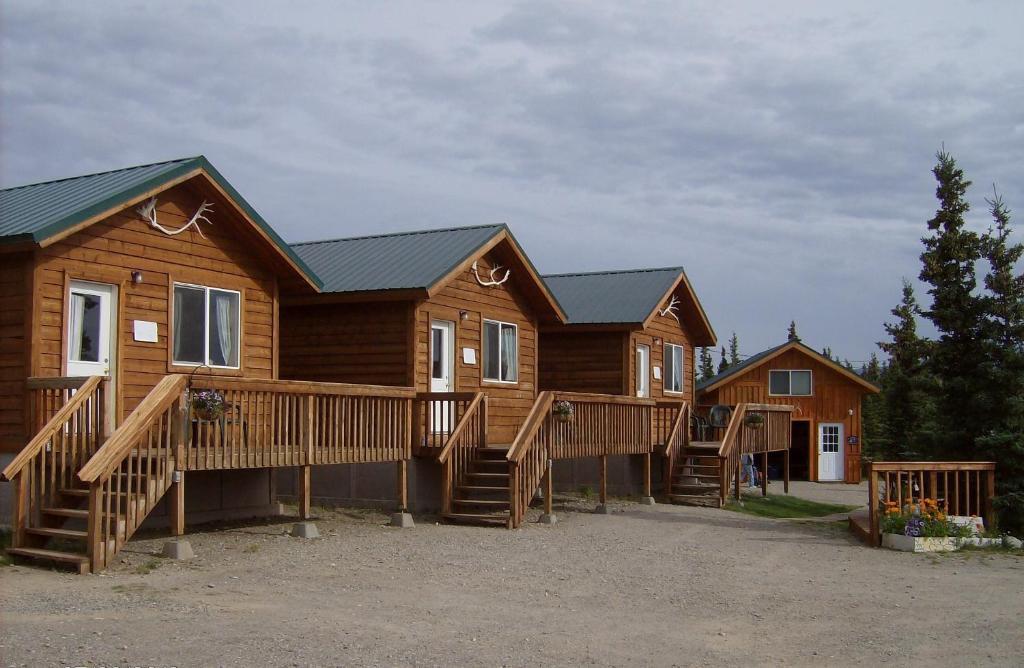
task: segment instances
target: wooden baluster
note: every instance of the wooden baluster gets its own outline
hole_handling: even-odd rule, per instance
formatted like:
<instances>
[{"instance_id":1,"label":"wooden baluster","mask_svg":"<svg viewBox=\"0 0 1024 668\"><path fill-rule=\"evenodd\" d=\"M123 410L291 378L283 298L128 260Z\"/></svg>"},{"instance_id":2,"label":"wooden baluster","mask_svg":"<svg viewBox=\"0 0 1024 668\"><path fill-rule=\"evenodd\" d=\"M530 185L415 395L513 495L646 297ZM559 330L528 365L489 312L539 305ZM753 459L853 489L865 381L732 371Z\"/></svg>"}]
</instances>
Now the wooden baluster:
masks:
<instances>
[{"instance_id":1,"label":"wooden baluster","mask_svg":"<svg viewBox=\"0 0 1024 668\"><path fill-rule=\"evenodd\" d=\"M873 463L869 468L869 517L870 545L878 547L880 539L879 532L879 520L878 516L879 506L876 486L877 482L877 476Z\"/></svg>"}]
</instances>

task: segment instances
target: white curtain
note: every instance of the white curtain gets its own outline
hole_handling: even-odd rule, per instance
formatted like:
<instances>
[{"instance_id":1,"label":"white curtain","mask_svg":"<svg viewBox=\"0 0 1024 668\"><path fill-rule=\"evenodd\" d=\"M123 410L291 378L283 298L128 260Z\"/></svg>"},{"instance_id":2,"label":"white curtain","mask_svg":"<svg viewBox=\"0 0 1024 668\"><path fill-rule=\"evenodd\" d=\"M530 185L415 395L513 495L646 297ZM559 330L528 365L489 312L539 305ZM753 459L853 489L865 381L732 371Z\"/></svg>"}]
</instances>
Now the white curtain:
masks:
<instances>
[{"instance_id":1,"label":"white curtain","mask_svg":"<svg viewBox=\"0 0 1024 668\"><path fill-rule=\"evenodd\" d=\"M82 294L71 293L71 302L69 312L69 334L70 338L69 357L72 361L80 361L82 352L82 341L84 333L84 328L86 299Z\"/></svg>"},{"instance_id":2,"label":"white curtain","mask_svg":"<svg viewBox=\"0 0 1024 668\"><path fill-rule=\"evenodd\" d=\"M182 325L184 318L184 293L182 288L174 287L174 306L173 329L173 360L180 360L183 358L182 351L183 346Z\"/></svg>"},{"instance_id":3,"label":"white curtain","mask_svg":"<svg viewBox=\"0 0 1024 668\"><path fill-rule=\"evenodd\" d=\"M673 372L672 387L674 391L681 392L682 390L683 368L683 363L682 348L678 347L673 347L673 360L672 358Z\"/></svg>"},{"instance_id":4,"label":"white curtain","mask_svg":"<svg viewBox=\"0 0 1024 668\"><path fill-rule=\"evenodd\" d=\"M217 321L217 335L225 366L236 366L235 354L237 353L234 327L237 317L235 312L233 295L214 293L210 296L214 298Z\"/></svg>"},{"instance_id":5,"label":"white curtain","mask_svg":"<svg viewBox=\"0 0 1024 668\"><path fill-rule=\"evenodd\" d=\"M516 381L518 368L517 361L516 328L511 326L502 326L501 333L502 361L502 380L511 381Z\"/></svg>"}]
</instances>

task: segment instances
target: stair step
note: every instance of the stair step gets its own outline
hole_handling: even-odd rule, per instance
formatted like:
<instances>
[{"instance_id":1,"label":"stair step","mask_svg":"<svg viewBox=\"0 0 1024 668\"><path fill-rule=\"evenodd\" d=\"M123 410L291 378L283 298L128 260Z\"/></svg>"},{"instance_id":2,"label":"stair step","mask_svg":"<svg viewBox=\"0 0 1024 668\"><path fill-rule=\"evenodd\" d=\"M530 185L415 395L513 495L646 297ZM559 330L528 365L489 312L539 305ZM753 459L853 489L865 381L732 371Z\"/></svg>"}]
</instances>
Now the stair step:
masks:
<instances>
[{"instance_id":1,"label":"stair step","mask_svg":"<svg viewBox=\"0 0 1024 668\"><path fill-rule=\"evenodd\" d=\"M458 492L461 492L469 494L476 493L509 493L509 486L491 486L469 485L463 485L456 488Z\"/></svg>"},{"instance_id":2,"label":"stair step","mask_svg":"<svg viewBox=\"0 0 1024 668\"><path fill-rule=\"evenodd\" d=\"M60 492L62 495L69 496L81 497L86 498L89 494L89 489L82 489L68 488L66 489L61 489Z\"/></svg>"},{"instance_id":3,"label":"stair step","mask_svg":"<svg viewBox=\"0 0 1024 668\"><path fill-rule=\"evenodd\" d=\"M509 477L508 473L498 473L470 472L465 474L467 478L476 478L485 480L498 482L499 481L507 481Z\"/></svg>"},{"instance_id":4,"label":"stair step","mask_svg":"<svg viewBox=\"0 0 1024 668\"><path fill-rule=\"evenodd\" d=\"M672 489L672 493L690 496L701 495L718 495L720 491L720 485L684 484L675 484Z\"/></svg>"},{"instance_id":5,"label":"stair step","mask_svg":"<svg viewBox=\"0 0 1024 668\"><path fill-rule=\"evenodd\" d=\"M50 515L73 518L80 519L88 519L88 509L80 509L56 507L50 507L48 508L42 508L41 512L45 515Z\"/></svg>"},{"instance_id":6,"label":"stair step","mask_svg":"<svg viewBox=\"0 0 1024 668\"><path fill-rule=\"evenodd\" d=\"M7 553L14 556L40 560L57 562L71 565L76 567L80 573L87 573L89 570L89 559L86 555L38 548L7 548Z\"/></svg>"},{"instance_id":7,"label":"stair step","mask_svg":"<svg viewBox=\"0 0 1024 668\"><path fill-rule=\"evenodd\" d=\"M475 499L452 499L451 502L455 505L460 505L485 506L497 509L507 509L510 505L509 501L505 500Z\"/></svg>"},{"instance_id":8,"label":"stair step","mask_svg":"<svg viewBox=\"0 0 1024 668\"><path fill-rule=\"evenodd\" d=\"M37 527L24 529L27 534L43 536L50 538L58 538L72 540L86 540L88 536L87 532L79 530L59 528Z\"/></svg>"},{"instance_id":9,"label":"stair step","mask_svg":"<svg viewBox=\"0 0 1024 668\"><path fill-rule=\"evenodd\" d=\"M500 514L484 514L462 513L446 513L441 516L445 519L456 522L465 523L501 526L506 526L508 522L508 512Z\"/></svg>"},{"instance_id":10,"label":"stair step","mask_svg":"<svg viewBox=\"0 0 1024 668\"><path fill-rule=\"evenodd\" d=\"M699 495L671 494L668 499L674 503L678 503L688 505L719 508L721 505L719 496L715 495Z\"/></svg>"}]
</instances>

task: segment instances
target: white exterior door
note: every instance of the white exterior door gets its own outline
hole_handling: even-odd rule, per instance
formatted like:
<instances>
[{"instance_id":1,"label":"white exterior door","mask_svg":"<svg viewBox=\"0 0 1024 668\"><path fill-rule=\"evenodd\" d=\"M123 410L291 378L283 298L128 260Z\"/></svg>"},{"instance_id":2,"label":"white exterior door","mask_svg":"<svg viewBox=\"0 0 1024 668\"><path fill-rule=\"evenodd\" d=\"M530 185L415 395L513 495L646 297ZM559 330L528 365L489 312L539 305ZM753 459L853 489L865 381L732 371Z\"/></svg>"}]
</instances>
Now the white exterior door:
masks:
<instances>
[{"instance_id":1,"label":"white exterior door","mask_svg":"<svg viewBox=\"0 0 1024 668\"><path fill-rule=\"evenodd\" d=\"M67 376L87 376L100 375L112 377L112 363L115 344L114 339L117 330L115 301L116 297L116 287L110 285L72 280L69 294L67 344Z\"/></svg>"},{"instance_id":2,"label":"white exterior door","mask_svg":"<svg viewBox=\"0 0 1024 668\"><path fill-rule=\"evenodd\" d=\"M821 423L818 430L818 481L844 481L844 444L843 425L839 423Z\"/></svg>"},{"instance_id":3,"label":"white exterior door","mask_svg":"<svg viewBox=\"0 0 1024 668\"><path fill-rule=\"evenodd\" d=\"M454 373L454 338L455 323L448 321L433 320L431 324L431 338L430 353L431 373L430 388L431 392L455 392ZM440 432L445 433L449 431L452 406L452 402L432 402L431 429L435 433Z\"/></svg>"},{"instance_id":4,"label":"white exterior door","mask_svg":"<svg viewBox=\"0 0 1024 668\"><path fill-rule=\"evenodd\" d=\"M650 347L643 344L638 344L636 350L636 393L637 397L646 398L650 397Z\"/></svg>"}]
</instances>

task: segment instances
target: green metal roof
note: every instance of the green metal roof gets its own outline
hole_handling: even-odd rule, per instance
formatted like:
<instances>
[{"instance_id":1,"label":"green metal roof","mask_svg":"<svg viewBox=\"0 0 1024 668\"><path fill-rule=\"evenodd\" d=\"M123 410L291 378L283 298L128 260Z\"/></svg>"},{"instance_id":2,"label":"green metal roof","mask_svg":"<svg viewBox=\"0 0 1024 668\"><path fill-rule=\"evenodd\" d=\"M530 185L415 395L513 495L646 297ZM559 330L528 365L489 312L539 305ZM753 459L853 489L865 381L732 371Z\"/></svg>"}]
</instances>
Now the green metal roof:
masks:
<instances>
[{"instance_id":1,"label":"green metal roof","mask_svg":"<svg viewBox=\"0 0 1024 668\"><path fill-rule=\"evenodd\" d=\"M319 278L272 228L210 163L203 155L27 185L0 190L0 243L29 241L37 244L92 217L118 206L196 169L203 169L246 213L299 268L315 285L322 286Z\"/></svg>"},{"instance_id":2,"label":"green metal roof","mask_svg":"<svg viewBox=\"0 0 1024 668\"><path fill-rule=\"evenodd\" d=\"M700 382L696 385L696 389L700 391L722 380L757 366L759 362L785 347L789 345L790 341L785 343L768 349L753 355L742 361L729 367L718 374Z\"/></svg>"},{"instance_id":3,"label":"green metal roof","mask_svg":"<svg viewBox=\"0 0 1024 668\"><path fill-rule=\"evenodd\" d=\"M569 324L628 324L644 322L663 297L679 278L683 271L681 267L548 275L542 277L566 312Z\"/></svg>"},{"instance_id":4,"label":"green metal roof","mask_svg":"<svg viewBox=\"0 0 1024 668\"><path fill-rule=\"evenodd\" d=\"M417 231L292 244L292 249L323 279L325 292L333 293L409 289L425 289L430 288L502 231L509 229L504 224Z\"/></svg>"}]
</instances>

